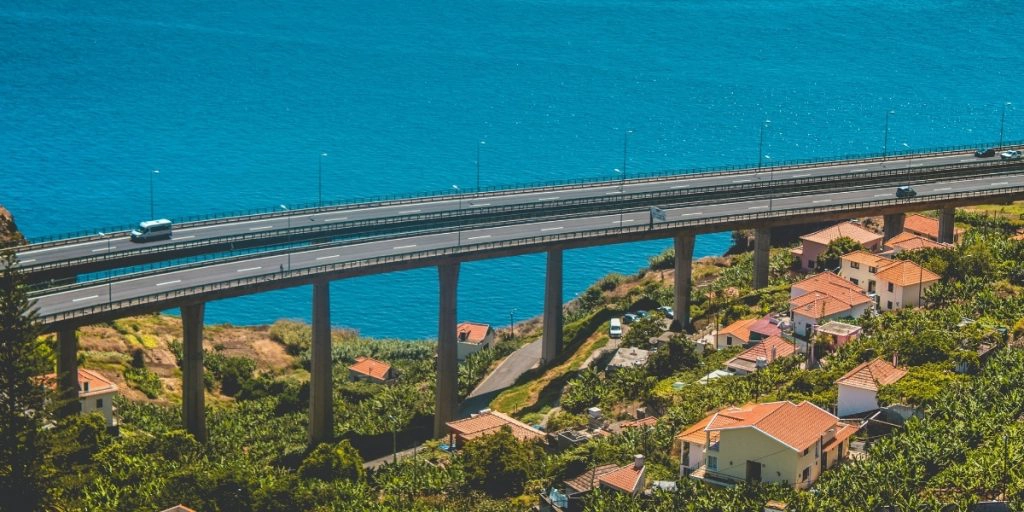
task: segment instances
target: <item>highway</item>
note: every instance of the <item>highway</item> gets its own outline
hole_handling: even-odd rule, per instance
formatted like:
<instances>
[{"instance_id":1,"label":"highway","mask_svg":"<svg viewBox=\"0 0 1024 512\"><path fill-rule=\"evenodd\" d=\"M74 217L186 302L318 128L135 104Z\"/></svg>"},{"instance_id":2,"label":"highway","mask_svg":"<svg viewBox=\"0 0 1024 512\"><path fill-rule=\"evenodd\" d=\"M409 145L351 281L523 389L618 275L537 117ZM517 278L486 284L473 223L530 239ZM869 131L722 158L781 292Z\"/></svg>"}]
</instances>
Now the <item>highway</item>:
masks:
<instances>
[{"instance_id":1,"label":"highway","mask_svg":"<svg viewBox=\"0 0 1024 512\"><path fill-rule=\"evenodd\" d=\"M525 222L500 226L458 229L449 232L417 234L406 237L348 243L309 249L287 254L257 255L228 262L210 262L204 266L179 269L172 268L150 275L96 281L64 291L44 292L33 296L41 316L57 315L177 291L203 294L196 287L261 276L268 278L297 271L316 268L317 272L330 273L333 265L406 255L413 259L441 249L456 249L460 259L470 259L473 252L486 250L494 244L526 239L527 252L542 250L546 239L572 234L593 238L597 243L613 243L608 230L645 232L651 224L650 212L644 210L614 211L588 216ZM962 192L980 192L1024 186L1024 173L943 180L913 185L918 196L910 200L895 200L895 186L888 185L869 188L739 200L666 209L667 220L653 227L739 215L772 212L783 216L785 211L812 208L841 210L848 206L883 201L892 204L935 201ZM649 238L672 236L667 228L663 233L650 233ZM530 195L535 201L546 194ZM432 264L425 257L421 266ZM382 266L377 272L390 271ZM973 202L984 203L984 197ZM240 282L239 287L250 286Z\"/></svg>"},{"instance_id":2,"label":"highway","mask_svg":"<svg viewBox=\"0 0 1024 512\"><path fill-rule=\"evenodd\" d=\"M134 243L123 233L105 237L90 237L26 247L17 254L21 267L28 273L45 270L55 273L60 265L65 274L44 276L51 278L157 261L166 261L191 255L221 252L234 249L373 235L383 233L379 225L399 219L419 219L419 224L409 224L405 232L423 231L423 226L472 226L475 214L494 211L496 216L510 207L538 208L525 214L538 219L543 218L545 208L580 200L605 201L589 205L593 209L604 209L617 198L631 198L654 192L673 192L659 207L683 203L689 191L726 186L738 188L780 181L836 175L851 176L888 169L911 169L944 165L991 166L983 172L999 171L990 167L1020 168L1020 162L1003 163L997 158L977 158L967 151L954 154L853 162L840 164L754 169L705 174L691 174L596 183L540 189L528 189L476 194L462 193L413 199L398 204L354 206L294 211L258 217L225 218L176 228L172 240ZM391 230L391 234L404 232L400 225ZM981 172L964 169L964 173Z\"/></svg>"}]
</instances>

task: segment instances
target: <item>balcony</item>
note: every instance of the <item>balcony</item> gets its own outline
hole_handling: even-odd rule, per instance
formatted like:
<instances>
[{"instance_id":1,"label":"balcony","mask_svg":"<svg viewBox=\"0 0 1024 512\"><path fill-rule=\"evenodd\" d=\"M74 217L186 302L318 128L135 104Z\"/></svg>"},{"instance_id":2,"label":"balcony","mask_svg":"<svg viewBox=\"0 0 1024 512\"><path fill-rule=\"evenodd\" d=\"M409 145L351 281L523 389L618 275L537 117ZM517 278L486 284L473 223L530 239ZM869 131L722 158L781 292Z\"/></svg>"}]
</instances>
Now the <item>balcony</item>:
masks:
<instances>
[{"instance_id":1,"label":"balcony","mask_svg":"<svg viewBox=\"0 0 1024 512\"><path fill-rule=\"evenodd\" d=\"M707 447L706 451L709 452L719 452L720 442L713 442Z\"/></svg>"},{"instance_id":2,"label":"balcony","mask_svg":"<svg viewBox=\"0 0 1024 512\"><path fill-rule=\"evenodd\" d=\"M701 481L707 484L722 487L730 487L743 482L743 480L730 475L710 470L708 470L706 465L702 465L688 475L691 477Z\"/></svg>"}]
</instances>

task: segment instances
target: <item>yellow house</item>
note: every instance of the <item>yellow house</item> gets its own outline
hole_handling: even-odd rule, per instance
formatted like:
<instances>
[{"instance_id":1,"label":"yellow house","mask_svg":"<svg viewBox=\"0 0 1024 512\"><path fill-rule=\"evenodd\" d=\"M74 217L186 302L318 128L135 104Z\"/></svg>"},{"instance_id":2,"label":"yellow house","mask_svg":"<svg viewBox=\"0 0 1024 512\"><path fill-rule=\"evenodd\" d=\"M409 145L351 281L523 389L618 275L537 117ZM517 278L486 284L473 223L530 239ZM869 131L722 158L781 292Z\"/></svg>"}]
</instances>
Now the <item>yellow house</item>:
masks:
<instances>
[{"instance_id":1,"label":"yellow house","mask_svg":"<svg viewBox=\"0 0 1024 512\"><path fill-rule=\"evenodd\" d=\"M727 408L710 415L679 435L682 443L681 473L714 485L729 486L742 481L779 483L799 489L808 489L823 471L834 466L849 453L849 439L859 427L840 422L837 417L805 400L798 405L787 401ZM703 430L703 443L698 438Z\"/></svg>"}]
</instances>

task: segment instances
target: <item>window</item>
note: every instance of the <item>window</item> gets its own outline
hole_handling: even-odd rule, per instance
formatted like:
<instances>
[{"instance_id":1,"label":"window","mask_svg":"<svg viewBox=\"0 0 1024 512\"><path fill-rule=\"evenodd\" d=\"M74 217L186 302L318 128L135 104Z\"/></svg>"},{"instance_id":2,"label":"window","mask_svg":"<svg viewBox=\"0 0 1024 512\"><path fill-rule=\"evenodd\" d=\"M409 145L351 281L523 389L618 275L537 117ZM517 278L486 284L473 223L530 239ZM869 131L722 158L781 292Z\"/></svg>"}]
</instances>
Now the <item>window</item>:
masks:
<instances>
[{"instance_id":1,"label":"window","mask_svg":"<svg viewBox=\"0 0 1024 512\"><path fill-rule=\"evenodd\" d=\"M869 266L868 269L870 273L875 273L877 272L877 268L875 267Z\"/></svg>"},{"instance_id":2,"label":"window","mask_svg":"<svg viewBox=\"0 0 1024 512\"><path fill-rule=\"evenodd\" d=\"M893 310L893 305L892 301L887 301L887 309L891 310L892 308Z\"/></svg>"},{"instance_id":3,"label":"window","mask_svg":"<svg viewBox=\"0 0 1024 512\"><path fill-rule=\"evenodd\" d=\"M813 269L815 268L815 261L813 260L808 260L808 268Z\"/></svg>"},{"instance_id":4,"label":"window","mask_svg":"<svg viewBox=\"0 0 1024 512\"><path fill-rule=\"evenodd\" d=\"M894 285L893 283L889 283L888 282L887 287L888 292L894 292Z\"/></svg>"},{"instance_id":5,"label":"window","mask_svg":"<svg viewBox=\"0 0 1024 512\"><path fill-rule=\"evenodd\" d=\"M731 346L733 341L731 336L727 336L726 343L729 346Z\"/></svg>"},{"instance_id":6,"label":"window","mask_svg":"<svg viewBox=\"0 0 1024 512\"><path fill-rule=\"evenodd\" d=\"M707 459L707 468L711 470L717 470L717 457L713 456L708 456Z\"/></svg>"},{"instance_id":7,"label":"window","mask_svg":"<svg viewBox=\"0 0 1024 512\"><path fill-rule=\"evenodd\" d=\"M810 448L810 447L806 448L805 449L803 452L804 457L805 456L808 455Z\"/></svg>"},{"instance_id":8,"label":"window","mask_svg":"<svg viewBox=\"0 0 1024 512\"><path fill-rule=\"evenodd\" d=\"M855 278L850 278L851 283L855 285L859 285L859 280Z\"/></svg>"},{"instance_id":9,"label":"window","mask_svg":"<svg viewBox=\"0 0 1024 512\"><path fill-rule=\"evenodd\" d=\"M102 409L103 407L103 399L101 398L96 400L96 408L98 409Z\"/></svg>"},{"instance_id":10,"label":"window","mask_svg":"<svg viewBox=\"0 0 1024 512\"><path fill-rule=\"evenodd\" d=\"M808 480L810 477L810 466L808 466L802 471L801 480L804 481Z\"/></svg>"},{"instance_id":11,"label":"window","mask_svg":"<svg viewBox=\"0 0 1024 512\"><path fill-rule=\"evenodd\" d=\"M860 269L859 264L860 263L851 261L850 263L850 267L853 269Z\"/></svg>"}]
</instances>

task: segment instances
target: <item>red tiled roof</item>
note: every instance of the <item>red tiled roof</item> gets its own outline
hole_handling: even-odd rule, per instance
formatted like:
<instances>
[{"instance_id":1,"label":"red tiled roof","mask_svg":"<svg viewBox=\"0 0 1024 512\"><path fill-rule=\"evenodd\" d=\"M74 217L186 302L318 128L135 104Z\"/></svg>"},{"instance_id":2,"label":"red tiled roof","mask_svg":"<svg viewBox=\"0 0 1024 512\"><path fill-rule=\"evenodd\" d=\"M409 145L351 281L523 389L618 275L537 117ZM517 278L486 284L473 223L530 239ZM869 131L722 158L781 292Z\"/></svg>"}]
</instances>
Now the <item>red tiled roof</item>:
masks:
<instances>
[{"instance_id":1,"label":"red tiled roof","mask_svg":"<svg viewBox=\"0 0 1024 512\"><path fill-rule=\"evenodd\" d=\"M489 324L483 324L471 322L463 322L458 324L457 329L457 340L462 343L479 344L485 340L491 328Z\"/></svg>"},{"instance_id":2,"label":"red tiled roof","mask_svg":"<svg viewBox=\"0 0 1024 512\"><path fill-rule=\"evenodd\" d=\"M750 327L760 320L758 319L741 319L743 320L738 320L723 328L718 333L718 335L731 335L745 342L750 342Z\"/></svg>"},{"instance_id":3,"label":"red tiled roof","mask_svg":"<svg viewBox=\"0 0 1024 512\"><path fill-rule=\"evenodd\" d=\"M761 404L755 404L745 409L725 410L717 413L706 430L726 430L742 428L755 428L798 452L810 446L822 436L828 429L840 426L837 417L806 401L798 405L786 401Z\"/></svg>"},{"instance_id":4,"label":"red tiled roof","mask_svg":"<svg viewBox=\"0 0 1024 512\"><path fill-rule=\"evenodd\" d=\"M162 511L160 512L197 512L192 509L180 504Z\"/></svg>"},{"instance_id":5,"label":"red tiled roof","mask_svg":"<svg viewBox=\"0 0 1024 512\"><path fill-rule=\"evenodd\" d=\"M840 293L835 289L845 290L857 294L863 294L863 292L858 286L853 284L832 272L826 271L807 278L792 285L792 288L799 290L805 293L818 292L823 292L838 296Z\"/></svg>"},{"instance_id":6,"label":"red tiled roof","mask_svg":"<svg viewBox=\"0 0 1024 512\"><path fill-rule=\"evenodd\" d=\"M903 230L926 236L934 240L938 240L939 228L939 219L928 217L917 214L912 214L905 217L903 225ZM964 230L961 228L954 227L954 236L961 234Z\"/></svg>"},{"instance_id":7,"label":"red tiled roof","mask_svg":"<svg viewBox=\"0 0 1024 512\"><path fill-rule=\"evenodd\" d=\"M658 418L653 416L644 417L646 418L630 421L626 421L619 424L619 429L624 430L630 428L648 427L652 427L656 425Z\"/></svg>"},{"instance_id":8,"label":"red tiled roof","mask_svg":"<svg viewBox=\"0 0 1024 512\"><path fill-rule=\"evenodd\" d=\"M675 436L676 438L683 441L701 445L703 446L707 440L706 437L705 429L715 415L711 414L698 421ZM718 440L718 432L712 432L712 437L711 441L714 442Z\"/></svg>"},{"instance_id":9,"label":"red tiled roof","mask_svg":"<svg viewBox=\"0 0 1024 512\"><path fill-rule=\"evenodd\" d=\"M870 231L856 224L849 222L844 222L807 235L801 236L801 240L813 242L823 245L827 245L838 238L847 237L852 239L863 245L867 245L882 239L882 235Z\"/></svg>"},{"instance_id":10,"label":"red tiled roof","mask_svg":"<svg viewBox=\"0 0 1024 512\"><path fill-rule=\"evenodd\" d=\"M776 323L773 323L771 315L766 315L750 325L749 330L750 332L759 334L765 337L768 337L777 335L781 335L781 330Z\"/></svg>"},{"instance_id":11,"label":"red tiled roof","mask_svg":"<svg viewBox=\"0 0 1024 512\"><path fill-rule=\"evenodd\" d=\"M858 250L841 256L841 261L847 261L854 262L871 267L878 267L891 261L891 260L869 252L861 250Z\"/></svg>"},{"instance_id":12,"label":"red tiled roof","mask_svg":"<svg viewBox=\"0 0 1024 512\"><path fill-rule=\"evenodd\" d=\"M80 398L109 393L118 391L118 386L96 371L83 368L78 368L77 372L78 374L79 391L78 395ZM56 373L51 373L42 377L47 386L52 389L56 389L57 379Z\"/></svg>"},{"instance_id":13,"label":"red tiled roof","mask_svg":"<svg viewBox=\"0 0 1024 512\"><path fill-rule=\"evenodd\" d=\"M891 384L899 380L906 375L907 370L895 367L888 362L881 359L874 359L874 360L863 363L849 371L836 381L839 384L870 390L877 391L881 386Z\"/></svg>"},{"instance_id":14,"label":"red tiled roof","mask_svg":"<svg viewBox=\"0 0 1024 512\"><path fill-rule=\"evenodd\" d=\"M892 263L879 270L876 274L878 280L892 283L898 286L906 286L938 281L940 276L920 266L913 262L904 260L897 260Z\"/></svg>"},{"instance_id":15,"label":"red tiled roof","mask_svg":"<svg viewBox=\"0 0 1024 512\"><path fill-rule=\"evenodd\" d=\"M448 428L467 441L485 435L495 433L504 426L509 426L513 435L520 440L532 440L544 437L544 433L518 420L497 411L487 411L467 418L446 423Z\"/></svg>"},{"instance_id":16,"label":"red tiled roof","mask_svg":"<svg viewBox=\"0 0 1024 512\"><path fill-rule=\"evenodd\" d=\"M618 470L620 468L615 464L607 464L588 469L576 477L564 481L565 485L578 493L586 492L592 490L598 486L600 482L599 478L607 474Z\"/></svg>"},{"instance_id":17,"label":"red tiled roof","mask_svg":"<svg viewBox=\"0 0 1024 512\"><path fill-rule=\"evenodd\" d=\"M778 336L771 336L739 354L725 363L725 367L734 367L749 372L757 371L756 364L758 359L763 358L768 364L777 359L787 357L795 353L796 349L794 345L786 340Z\"/></svg>"},{"instance_id":18,"label":"red tiled roof","mask_svg":"<svg viewBox=\"0 0 1024 512\"><path fill-rule=\"evenodd\" d=\"M842 422L837 422L837 431L835 434L834 438L825 443L822 447L822 451L830 450L835 445L844 441L856 433L859 429L858 427Z\"/></svg>"},{"instance_id":19,"label":"red tiled roof","mask_svg":"<svg viewBox=\"0 0 1024 512\"><path fill-rule=\"evenodd\" d=\"M642 480L647 466L637 469L633 463L628 465L621 467L600 477L599 479L600 483L620 491L628 493L636 493L638 486Z\"/></svg>"},{"instance_id":20,"label":"red tiled roof","mask_svg":"<svg viewBox=\"0 0 1024 512\"><path fill-rule=\"evenodd\" d=\"M858 294L846 293L839 293L839 298L827 293L815 292L803 295L790 301L791 310L795 313L799 313L809 318L823 318L850 310L859 305L871 303L871 299L862 293Z\"/></svg>"},{"instance_id":21,"label":"red tiled roof","mask_svg":"<svg viewBox=\"0 0 1024 512\"><path fill-rule=\"evenodd\" d=\"M348 367L351 371L383 381L387 379L392 366L388 363L367 357L357 357L356 362Z\"/></svg>"}]
</instances>

